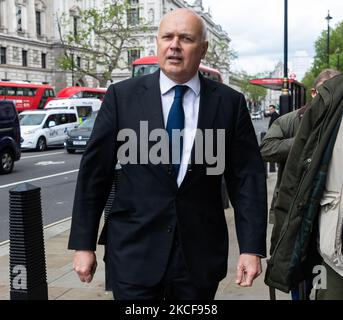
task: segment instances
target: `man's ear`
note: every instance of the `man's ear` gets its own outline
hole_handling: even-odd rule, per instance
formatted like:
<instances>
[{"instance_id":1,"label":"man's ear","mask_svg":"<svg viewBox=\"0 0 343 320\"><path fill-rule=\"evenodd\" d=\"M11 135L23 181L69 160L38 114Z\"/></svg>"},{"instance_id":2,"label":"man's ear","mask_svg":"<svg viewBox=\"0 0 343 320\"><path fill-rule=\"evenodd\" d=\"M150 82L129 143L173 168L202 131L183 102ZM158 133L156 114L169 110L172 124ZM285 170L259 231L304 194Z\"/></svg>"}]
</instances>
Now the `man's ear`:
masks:
<instances>
[{"instance_id":1,"label":"man's ear","mask_svg":"<svg viewBox=\"0 0 343 320\"><path fill-rule=\"evenodd\" d=\"M202 55L202 59L204 59L206 55L208 49L208 45L209 45L208 41L205 41L203 45L202 51L203 49Z\"/></svg>"}]
</instances>

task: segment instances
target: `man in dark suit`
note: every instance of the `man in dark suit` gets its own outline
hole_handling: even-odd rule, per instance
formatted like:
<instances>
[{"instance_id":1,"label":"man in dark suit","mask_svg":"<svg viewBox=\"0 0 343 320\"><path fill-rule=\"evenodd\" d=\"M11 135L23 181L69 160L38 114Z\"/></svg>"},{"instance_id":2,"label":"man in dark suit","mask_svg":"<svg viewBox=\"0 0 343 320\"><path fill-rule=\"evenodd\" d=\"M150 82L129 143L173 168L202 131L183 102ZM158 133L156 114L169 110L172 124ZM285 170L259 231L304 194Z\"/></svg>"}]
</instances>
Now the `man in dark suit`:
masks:
<instances>
[{"instance_id":1,"label":"man in dark suit","mask_svg":"<svg viewBox=\"0 0 343 320\"><path fill-rule=\"evenodd\" d=\"M160 70L153 74L120 82L109 87L96 121L90 141L81 161L75 196L69 249L75 249L74 268L82 282L91 282L96 268L95 250L100 218L112 185L114 168L119 161L121 165L121 173L117 193L109 216L105 224L102 236L107 246L105 260L108 265L113 292L115 299L213 299L219 283L227 274L228 242L227 227L221 197L221 179L224 174L235 215L237 234L241 254L237 266L236 283L242 286L251 286L253 281L261 272L261 259L266 253L266 221L267 213L265 173L256 138L243 95L224 85L204 78L198 72L198 67L207 50L206 29L202 18L189 9L177 9L167 14L161 21L157 41ZM173 163L157 163L143 156L157 146L145 137L158 129L168 135L167 148L173 155ZM121 150L127 142L123 137L123 128L137 136L129 142L137 146L138 162L126 163ZM225 166L221 172L217 172L213 161L208 161L206 154L211 145L218 160L223 159ZM195 137L199 131L205 133L200 148ZM184 129L183 139L174 139L173 132ZM174 152L179 151L181 158L174 162ZM147 132L142 131L143 123L148 124ZM224 131L224 139L219 137Z\"/></svg>"}]
</instances>

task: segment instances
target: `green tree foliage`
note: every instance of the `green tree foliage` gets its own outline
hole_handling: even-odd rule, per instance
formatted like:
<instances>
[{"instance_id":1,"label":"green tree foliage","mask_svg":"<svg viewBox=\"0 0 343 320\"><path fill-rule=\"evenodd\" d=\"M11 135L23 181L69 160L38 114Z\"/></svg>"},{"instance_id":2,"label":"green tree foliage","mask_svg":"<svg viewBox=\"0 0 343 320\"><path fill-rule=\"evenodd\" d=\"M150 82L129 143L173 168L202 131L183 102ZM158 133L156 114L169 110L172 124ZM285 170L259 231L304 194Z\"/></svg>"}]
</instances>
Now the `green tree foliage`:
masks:
<instances>
[{"instance_id":1,"label":"green tree foliage","mask_svg":"<svg viewBox=\"0 0 343 320\"><path fill-rule=\"evenodd\" d=\"M343 72L343 21L339 23L334 27L330 29L330 39L329 66L327 63L327 30L322 31L321 35L318 38L315 43L315 55L313 64L311 68L305 75L302 81L305 85L307 89L307 101L310 101L310 89L313 85L314 79L318 76L320 72L327 68L332 68Z\"/></svg>"},{"instance_id":2,"label":"green tree foliage","mask_svg":"<svg viewBox=\"0 0 343 320\"><path fill-rule=\"evenodd\" d=\"M234 50L230 48L228 43L223 41L218 42L212 41L214 42L210 42L206 56L204 59L204 63L210 67L214 68L219 70L223 68L229 69L230 65L230 61L231 61L237 58L237 54Z\"/></svg>"},{"instance_id":3,"label":"green tree foliage","mask_svg":"<svg viewBox=\"0 0 343 320\"><path fill-rule=\"evenodd\" d=\"M107 81L111 79L112 72L116 69L126 69L129 67L127 63L127 50L132 49L142 49L137 47L137 34L147 31L148 25L141 19L137 19L136 12L131 10L137 8L137 6L132 6L128 0L109 0L103 9L93 8L78 11L79 25L76 33L73 27L75 18L64 14L58 17L58 23L63 51L63 55L60 60L60 65L62 69L75 71L78 76L88 75L99 81L100 86L106 86ZM71 59L77 53L86 62L79 66Z\"/></svg>"},{"instance_id":4,"label":"green tree foliage","mask_svg":"<svg viewBox=\"0 0 343 320\"><path fill-rule=\"evenodd\" d=\"M250 80L263 77L262 73L257 75L252 76L245 73L240 74L241 81L241 89L247 100L249 100L257 105L261 105L262 102L265 98L267 94L267 89L261 86L251 84L249 81Z\"/></svg>"}]
</instances>

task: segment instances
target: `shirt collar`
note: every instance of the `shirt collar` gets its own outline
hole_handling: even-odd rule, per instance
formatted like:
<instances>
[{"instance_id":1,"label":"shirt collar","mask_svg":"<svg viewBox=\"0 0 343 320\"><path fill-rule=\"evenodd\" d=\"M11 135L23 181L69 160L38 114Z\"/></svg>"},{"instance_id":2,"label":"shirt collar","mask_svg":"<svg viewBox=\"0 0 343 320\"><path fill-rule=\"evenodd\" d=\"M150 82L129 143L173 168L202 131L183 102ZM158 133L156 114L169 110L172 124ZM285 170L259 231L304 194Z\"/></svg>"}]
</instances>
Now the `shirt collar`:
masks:
<instances>
[{"instance_id":1,"label":"shirt collar","mask_svg":"<svg viewBox=\"0 0 343 320\"><path fill-rule=\"evenodd\" d=\"M179 85L180 85L169 78L168 78L166 74L161 70L160 75L160 87L162 95L164 95L170 91L174 86ZM190 80L185 83L181 84L181 85L185 85L192 89L192 90L195 94L197 97L200 93L200 80L198 72L190 79Z\"/></svg>"}]
</instances>

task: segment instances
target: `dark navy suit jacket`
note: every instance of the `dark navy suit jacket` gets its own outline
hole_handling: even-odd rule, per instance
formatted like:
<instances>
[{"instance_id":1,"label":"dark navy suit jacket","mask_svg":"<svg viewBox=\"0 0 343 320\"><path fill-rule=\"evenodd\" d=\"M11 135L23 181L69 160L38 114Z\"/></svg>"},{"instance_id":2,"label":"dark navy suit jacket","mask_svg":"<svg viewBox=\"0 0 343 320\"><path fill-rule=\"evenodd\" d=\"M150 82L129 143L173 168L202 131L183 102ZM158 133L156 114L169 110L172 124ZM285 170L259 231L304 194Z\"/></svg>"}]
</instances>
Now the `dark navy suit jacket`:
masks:
<instances>
[{"instance_id":1,"label":"dark navy suit jacket","mask_svg":"<svg viewBox=\"0 0 343 320\"><path fill-rule=\"evenodd\" d=\"M127 164L122 166L118 190L109 217L105 226L107 245L107 258L111 265L114 278L124 282L149 286L160 282L166 269L175 231L178 232L186 264L193 280L196 284L205 286L212 285L225 277L227 272L228 248L228 231L221 198L221 183L222 175L207 175L206 168L214 165L194 163L194 148L189 169L180 187L178 187L169 165L165 164ZM114 168L117 162L117 151L122 142L118 143L116 138L120 129L129 128L135 131L139 139L140 121L148 121L149 131L158 128L164 128L159 80L159 71L151 75L127 80L110 86L96 121L89 144L82 157L75 195L69 249L82 250L95 250L100 219L112 185ZM198 129L225 129L225 177L231 202L234 208L238 241L241 253L249 253L266 256L266 244L267 206L265 171L254 131L245 100L243 95L225 85L200 77L201 85Z\"/></svg>"}]
</instances>

